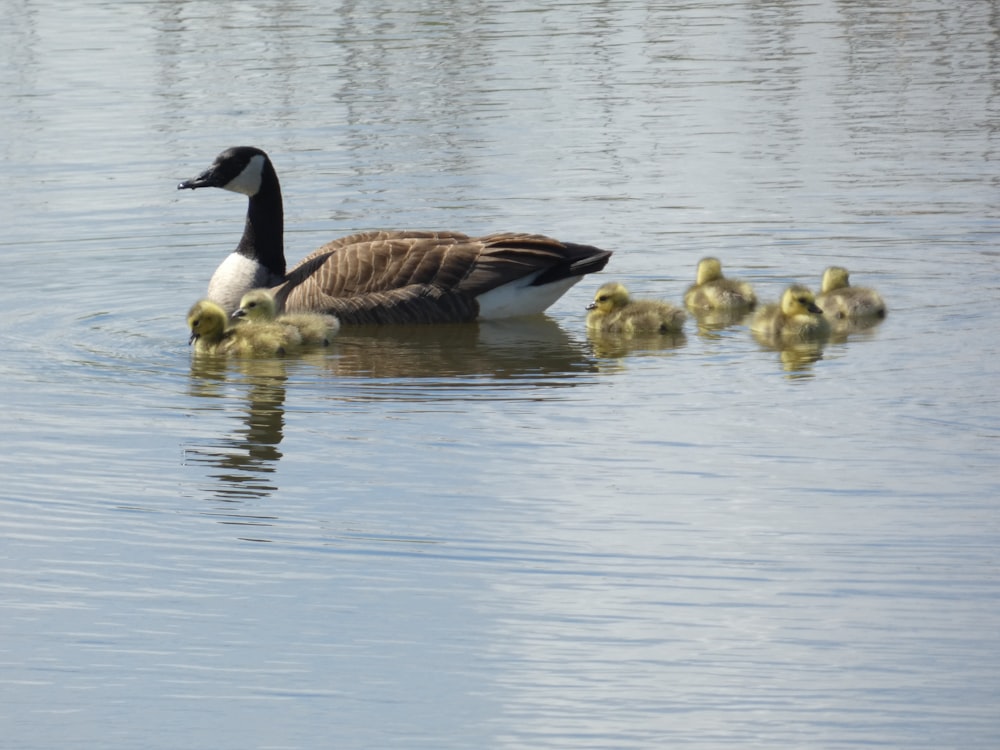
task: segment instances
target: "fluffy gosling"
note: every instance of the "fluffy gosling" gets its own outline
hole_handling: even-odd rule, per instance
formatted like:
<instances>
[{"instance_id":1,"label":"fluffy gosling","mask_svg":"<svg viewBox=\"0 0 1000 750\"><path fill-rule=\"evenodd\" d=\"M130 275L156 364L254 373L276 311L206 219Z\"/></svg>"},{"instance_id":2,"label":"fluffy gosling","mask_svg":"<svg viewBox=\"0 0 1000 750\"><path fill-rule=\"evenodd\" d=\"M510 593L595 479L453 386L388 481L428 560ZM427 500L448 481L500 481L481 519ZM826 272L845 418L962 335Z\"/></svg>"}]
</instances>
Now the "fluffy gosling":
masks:
<instances>
[{"instance_id":1,"label":"fluffy gosling","mask_svg":"<svg viewBox=\"0 0 1000 750\"><path fill-rule=\"evenodd\" d=\"M822 279L821 292L816 303L821 307L828 318L840 321L852 321L885 318L887 311L886 305L880 294L874 289L850 286L847 268L832 266L825 269Z\"/></svg>"},{"instance_id":2,"label":"fluffy gosling","mask_svg":"<svg viewBox=\"0 0 1000 750\"><path fill-rule=\"evenodd\" d=\"M764 306L753 315L750 327L753 332L766 338L778 341L811 340L823 339L830 334L830 325L817 305L813 293L806 287L794 284L785 290L779 303L772 303Z\"/></svg>"},{"instance_id":3,"label":"fluffy gosling","mask_svg":"<svg viewBox=\"0 0 1000 750\"><path fill-rule=\"evenodd\" d=\"M318 313L285 313L277 316L276 303L272 294L266 289L249 290L241 299L239 308L231 315L234 321L245 321L253 326L262 323L272 323L293 328L297 331L303 345L310 346L327 346L340 328L340 322L335 316Z\"/></svg>"},{"instance_id":4,"label":"fluffy gosling","mask_svg":"<svg viewBox=\"0 0 1000 750\"><path fill-rule=\"evenodd\" d=\"M597 290L593 302L585 309L589 310L586 321L587 328L591 332L630 335L648 333L680 333L687 316L684 311L666 302L650 300L632 300L626 288L619 282L610 282L603 285Z\"/></svg>"},{"instance_id":5,"label":"fluffy gosling","mask_svg":"<svg viewBox=\"0 0 1000 750\"><path fill-rule=\"evenodd\" d=\"M716 310L743 311L750 311L756 306L757 298L751 284L737 279L724 278L722 271L722 264L717 258L707 257L700 260L697 267L695 283L689 287L685 293L684 300L686 307L693 311L712 311Z\"/></svg>"},{"instance_id":6,"label":"fluffy gosling","mask_svg":"<svg viewBox=\"0 0 1000 750\"><path fill-rule=\"evenodd\" d=\"M255 357L273 356L283 354L301 344L301 337L295 328L268 323L249 326L227 327L228 319L222 307L208 300L200 300L189 309L187 320L191 333L189 341L197 354L230 354L238 356Z\"/></svg>"}]
</instances>

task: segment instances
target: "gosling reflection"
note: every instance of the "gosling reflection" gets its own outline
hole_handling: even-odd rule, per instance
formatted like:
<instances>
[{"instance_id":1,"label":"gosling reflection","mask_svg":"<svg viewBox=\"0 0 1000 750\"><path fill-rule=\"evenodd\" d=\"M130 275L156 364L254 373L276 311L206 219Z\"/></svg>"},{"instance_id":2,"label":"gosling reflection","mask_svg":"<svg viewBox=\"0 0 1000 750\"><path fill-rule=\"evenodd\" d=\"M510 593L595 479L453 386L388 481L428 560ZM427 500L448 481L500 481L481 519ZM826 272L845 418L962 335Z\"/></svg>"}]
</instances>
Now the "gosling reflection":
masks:
<instances>
[{"instance_id":1,"label":"gosling reflection","mask_svg":"<svg viewBox=\"0 0 1000 750\"><path fill-rule=\"evenodd\" d=\"M697 334L701 337L708 339L717 339L722 338L721 332L746 322L753 313L748 309L716 309L712 310L693 310L692 314L695 320L697 328Z\"/></svg>"},{"instance_id":2,"label":"gosling reflection","mask_svg":"<svg viewBox=\"0 0 1000 750\"><path fill-rule=\"evenodd\" d=\"M804 341L790 342L784 341L776 344L772 341L764 341L755 336L763 347L777 352L783 370L791 374L806 374L811 372L814 364L823 358L825 341Z\"/></svg>"},{"instance_id":3,"label":"gosling reflection","mask_svg":"<svg viewBox=\"0 0 1000 750\"><path fill-rule=\"evenodd\" d=\"M884 318L871 317L856 319L831 319L831 331L830 342L840 344L851 340L870 339L874 337L877 332L877 328L883 323Z\"/></svg>"},{"instance_id":4,"label":"gosling reflection","mask_svg":"<svg viewBox=\"0 0 1000 750\"><path fill-rule=\"evenodd\" d=\"M663 334L657 333L634 334L629 336L618 334L597 332L590 330L587 335L594 355L603 359L622 358L633 355L650 354L658 352L668 352L682 348L688 343L685 334L681 332Z\"/></svg>"}]
</instances>

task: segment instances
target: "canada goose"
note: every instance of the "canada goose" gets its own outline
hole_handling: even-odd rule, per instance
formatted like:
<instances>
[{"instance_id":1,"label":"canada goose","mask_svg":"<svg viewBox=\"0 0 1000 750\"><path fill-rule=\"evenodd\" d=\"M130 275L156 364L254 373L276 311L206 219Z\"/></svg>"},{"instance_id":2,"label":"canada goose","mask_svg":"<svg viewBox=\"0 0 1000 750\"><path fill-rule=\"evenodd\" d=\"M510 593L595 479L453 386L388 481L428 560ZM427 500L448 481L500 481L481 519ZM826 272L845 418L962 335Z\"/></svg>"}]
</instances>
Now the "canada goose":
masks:
<instances>
[{"instance_id":1,"label":"canada goose","mask_svg":"<svg viewBox=\"0 0 1000 750\"><path fill-rule=\"evenodd\" d=\"M797 340L823 339L830 334L830 323L822 316L822 311L816 304L813 293L806 287L799 285L792 285L785 290L779 303L772 303L764 306L753 315L750 327L753 332L766 338L785 342Z\"/></svg>"},{"instance_id":2,"label":"canada goose","mask_svg":"<svg viewBox=\"0 0 1000 750\"><path fill-rule=\"evenodd\" d=\"M238 246L217 268L208 286L208 297L232 314L243 294L255 287L271 287L279 310L333 313L345 324L378 323L435 323L521 316L543 312L586 274L602 270L612 253L595 247L563 242L539 235L503 233L474 238L455 232L401 231L372 231L339 238L313 251L287 273L283 244L283 209L279 180L267 153L255 147L235 147L222 152L205 172L178 185L178 189L218 187L249 196L245 230Z\"/></svg>"},{"instance_id":3,"label":"canada goose","mask_svg":"<svg viewBox=\"0 0 1000 750\"><path fill-rule=\"evenodd\" d=\"M861 319L884 318L887 312L886 304L880 294L874 289L850 286L847 268L832 266L825 269L822 279L821 292L816 302L823 310L827 317L835 320L848 321Z\"/></svg>"},{"instance_id":4,"label":"canada goose","mask_svg":"<svg viewBox=\"0 0 1000 750\"><path fill-rule=\"evenodd\" d=\"M332 337L340 330L340 321L332 315L316 313L287 313L277 316L276 305L272 294L266 289L256 289L248 292L241 298L239 307L232 315L232 319L254 325L262 322L290 326L297 330L303 345L311 345L328 346Z\"/></svg>"},{"instance_id":5,"label":"canada goose","mask_svg":"<svg viewBox=\"0 0 1000 750\"><path fill-rule=\"evenodd\" d=\"M707 257L700 260L697 267L695 283L686 290L684 300L686 307L693 311L728 310L751 310L756 306L757 298L750 284L741 280L725 278L722 273L721 261L713 257Z\"/></svg>"},{"instance_id":6,"label":"canada goose","mask_svg":"<svg viewBox=\"0 0 1000 750\"><path fill-rule=\"evenodd\" d=\"M686 318L684 311L668 303L654 300L632 300L625 286L618 282L608 282L598 289L592 303L587 306L588 313L586 323L588 330L598 333L605 333L631 335L643 333L676 333L681 331Z\"/></svg>"},{"instance_id":7,"label":"canada goose","mask_svg":"<svg viewBox=\"0 0 1000 750\"><path fill-rule=\"evenodd\" d=\"M228 321L224 310L212 301L204 299L195 303L189 311L187 319L191 332L190 341L198 354L232 354L240 356L272 356L282 354L302 343L296 328L270 323L262 323L227 328Z\"/></svg>"}]
</instances>

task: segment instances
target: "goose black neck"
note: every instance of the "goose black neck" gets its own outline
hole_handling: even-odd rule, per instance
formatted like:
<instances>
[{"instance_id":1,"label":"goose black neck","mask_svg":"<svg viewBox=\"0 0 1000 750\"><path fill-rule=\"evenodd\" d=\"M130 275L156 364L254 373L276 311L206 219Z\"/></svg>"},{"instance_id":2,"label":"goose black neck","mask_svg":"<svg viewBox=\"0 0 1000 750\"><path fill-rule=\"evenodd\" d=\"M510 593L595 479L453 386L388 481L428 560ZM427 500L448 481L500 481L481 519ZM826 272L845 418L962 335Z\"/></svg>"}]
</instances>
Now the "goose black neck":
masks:
<instances>
[{"instance_id":1,"label":"goose black neck","mask_svg":"<svg viewBox=\"0 0 1000 750\"><path fill-rule=\"evenodd\" d=\"M260 190L249 198L248 208L244 232L235 252L264 265L273 274L278 277L285 277L286 265L283 249L283 206L280 185L274 169L269 160L263 166Z\"/></svg>"}]
</instances>

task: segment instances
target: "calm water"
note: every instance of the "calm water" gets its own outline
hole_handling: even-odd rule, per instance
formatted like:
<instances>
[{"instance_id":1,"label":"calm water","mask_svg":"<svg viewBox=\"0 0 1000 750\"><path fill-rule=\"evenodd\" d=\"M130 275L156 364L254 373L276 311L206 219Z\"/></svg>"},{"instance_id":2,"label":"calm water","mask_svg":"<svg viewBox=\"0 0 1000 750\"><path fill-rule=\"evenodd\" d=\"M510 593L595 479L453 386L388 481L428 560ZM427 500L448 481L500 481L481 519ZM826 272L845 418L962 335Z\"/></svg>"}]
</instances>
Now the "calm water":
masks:
<instances>
[{"instance_id":1,"label":"calm water","mask_svg":"<svg viewBox=\"0 0 1000 750\"><path fill-rule=\"evenodd\" d=\"M1000 391L998 387L1000 12L988 2L472 3L70 2L14 0L0 29L3 268L0 548L0 746L28 750L54 748L996 748L1000 742ZM413 330L347 331L329 352L275 362L191 365L183 316L240 234L246 203L236 194L174 190L226 147L241 143L268 149L284 182L289 260L342 233L388 227L537 231L618 251L605 274L585 280L539 320ZM699 258L710 252L772 299L793 279L817 286L824 265L846 264L856 284L877 286L891 306L887 321L803 358L761 347L743 325L628 345L587 340L582 310L601 281L617 277L639 294L679 300Z\"/></svg>"}]
</instances>

